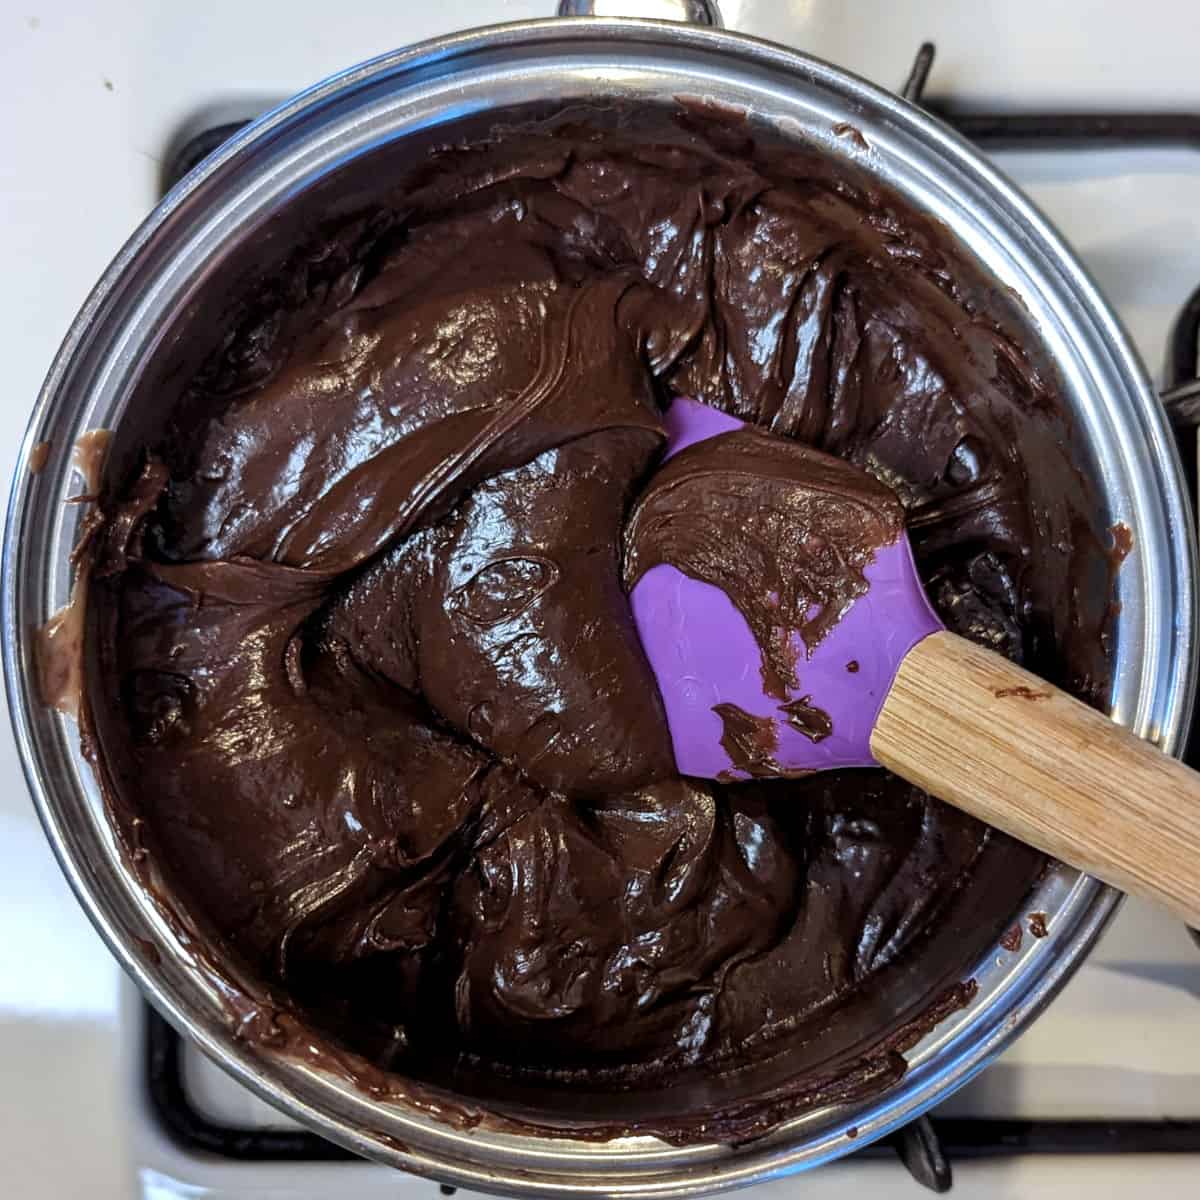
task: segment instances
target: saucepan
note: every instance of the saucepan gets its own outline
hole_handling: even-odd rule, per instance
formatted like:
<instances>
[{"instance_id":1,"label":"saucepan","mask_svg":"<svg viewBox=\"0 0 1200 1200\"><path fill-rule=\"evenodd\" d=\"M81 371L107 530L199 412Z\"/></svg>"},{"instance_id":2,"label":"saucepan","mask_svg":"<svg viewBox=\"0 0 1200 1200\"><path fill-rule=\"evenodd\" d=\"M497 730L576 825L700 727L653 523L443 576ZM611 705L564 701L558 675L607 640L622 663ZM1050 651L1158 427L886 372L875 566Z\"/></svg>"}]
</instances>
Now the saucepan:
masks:
<instances>
[{"instance_id":1,"label":"saucepan","mask_svg":"<svg viewBox=\"0 0 1200 1200\"><path fill-rule=\"evenodd\" d=\"M428 1105L371 1094L347 1076L237 1035L219 963L201 962L185 924L167 919L124 862L72 722L43 706L35 683L33 631L66 602L71 585L69 557L80 528L68 451L79 434L98 427L116 431L110 469L119 469L138 427L190 365L183 331L196 311L236 295L240 281L284 247L297 221L353 201L336 193L347 169L399 144L418 148L463 118L482 119L518 107L614 98L640 103L687 95L746 112L786 136L818 143L834 156L856 155L859 166L946 225L997 283L1018 295L1077 424L1083 457L1111 521L1136 530L1137 548L1118 574L1111 703L1113 716L1174 754L1180 750L1196 687L1194 541L1176 449L1164 414L1130 342L1088 276L1042 215L1009 182L945 125L901 98L802 53L713 27L710 4L671 5L710 24L600 18L550 19L472 30L383 55L314 86L255 122L209 157L166 197L124 247L82 308L37 398L11 495L3 558L3 649L12 720L31 789L64 871L96 926L129 974L169 1020L243 1083L314 1130L362 1155L449 1183L499 1193L685 1196L744 1184L835 1158L912 1120L981 1070L1036 1016L1081 963L1119 901L1116 892L1066 867L1051 865L1011 920L1045 913L1046 938L1027 938L1017 952L986 945L964 966L978 989L973 1003L946 1018L906 1053L908 1072L879 1095L803 1113L742 1144L542 1135L485 1121L471 1127ZM862 139L835 135L848 122Z\"/></svg>"}]
</instances>

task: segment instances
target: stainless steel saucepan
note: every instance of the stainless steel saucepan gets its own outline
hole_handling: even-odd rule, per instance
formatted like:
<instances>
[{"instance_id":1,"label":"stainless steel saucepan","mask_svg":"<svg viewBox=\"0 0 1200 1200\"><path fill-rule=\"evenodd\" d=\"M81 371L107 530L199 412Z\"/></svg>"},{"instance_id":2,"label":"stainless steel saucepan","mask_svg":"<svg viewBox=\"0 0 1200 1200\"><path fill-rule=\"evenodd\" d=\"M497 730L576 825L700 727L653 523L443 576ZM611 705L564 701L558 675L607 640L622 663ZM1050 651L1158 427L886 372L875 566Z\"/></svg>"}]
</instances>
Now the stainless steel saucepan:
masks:
<instances>
[{"instance_id":1,"label":"stainless steel saucepan","mask_svg":"<svg viewBox=\"0 0 1200 1200\"><path fill-rule=\"evenodd\" d=\"M711 4L661 1L656 10L685 9L711 26L629 19L553 19L474 30L386 54L314 86L238 134L176 187L131 238L83 306L45 382L26 435L22 464L43 441L53 446L44 471L18 470L12 489L3 558L3 635L5 674L17 740L46 831L81 902L121 963L161 1011L240 1081L321 1134L363 1155L450 1183L509 1194L686 1196L744 1184L836 1157L911 1120L980 1070L1037 1014L1078 966L1115 908L1118 894L1064 867L1052 868L1012 919L1043 911L1050 933L1012 953L987 945L966 966L980 988L975 1002L945 1020L908 1053L909 1071L898 1083L870 1100L810 1112L747 1144L674 1146L643 1136L599 1142L457 1127L409 1103L374 1099L349 1081L233 1034L219 987L125 869L73 724L41 705L34 682L32 631L66 601L70 585L68 555L78 533L79 508L62 503L72 492L69 449L80 432L100 426L118 431L113 452L164 383L161 363L187 354L178 334L192 314L227 297L307 213L338 207L340 183L384 148L415 146L456 120L522 106L620 97L640 103L687 93L748 111L787 135L818 142L835 156L855 155L861 167L946 224L993 277L1016 292L1060 379L1111 521L1126 522L1138 543L1119 575L1112 709L1117 718L1177 753L1195 692L1195 549L1176 451L1163 413L1129 341L1091 281L1045 219L1008 181L947 127L901 98L793 50L715 28ZM832 133L841 121L862 131L867 152Z\"/></svg>"}]
</instances>

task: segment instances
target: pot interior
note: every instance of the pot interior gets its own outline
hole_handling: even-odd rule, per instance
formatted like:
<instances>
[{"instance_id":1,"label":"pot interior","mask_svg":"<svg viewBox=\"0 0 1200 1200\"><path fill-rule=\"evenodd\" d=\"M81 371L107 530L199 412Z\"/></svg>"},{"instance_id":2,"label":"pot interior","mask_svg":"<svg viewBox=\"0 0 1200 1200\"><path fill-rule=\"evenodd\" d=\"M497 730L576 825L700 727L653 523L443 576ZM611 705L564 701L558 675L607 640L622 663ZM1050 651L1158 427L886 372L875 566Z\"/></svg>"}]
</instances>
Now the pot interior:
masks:
<instances>
[{"instance_id":1,"label":"pot interior","mask_svg":"<svg viewBox=\"0 0 1200 1200\"><path fill-rule=\"evenodd\" d=\"M119 495L129 487L149 452L162 457L183 477L212 417L241 403L242 385L208 384L193 390L193 378L235 373L241 346L270 361L293 323L328 286L321 265L352 237L367 281L378 251L361 230L385 214L400 214L429 176L429 154L492 136L495 127L573 128L578 124L648 146L689 142L689 111L669 104L632 111L603 101L595 107L513 109L465 118L375 147L341 164L210 258L203 281L163 333L153 357L143 366L109 451L106 491ZM913 946L834 1002L822 998L822 1011L801 1023L797 1033L772 1036L745 1063L719 1068L705 1057L693 1066L663 1068L663 1084L631 1087L621 1065L579 1073L499 1071L495 1062L405 1056L400 1075L548 1129L578 1122L598 1128L661 1124L681 1137L691 1123L745 1108L747 1127L756 1129L823 1096L831 1081L837 1093L875 1092L895 1068L880 1048L971 976L972 966L1012 924L1044 867L1042 857L997 834L986 846ZM91 705L100 755L110 778L137 774L113 761L130 715L128 696L108 691L95 620L89 626ZM163 865L165 890L177 921L205 927L205 904L187 887L188 865L177 846L154 844L154 820L144 807L124 812L117 803L118 819L143 822L137 837ZM1063 656L1045 656L1043 667L1074 681L1102 679L1106 666L1099 645L1089 646L1082 634ZM1019 306L994 295L982 277L964 284L1011 326L1022 326ZM344 1050L354 1050L353 1031L330 1026L315 996L300 1012ZM1032 504L1049 512L1064 480L1035 480ZM845 163L845 182L868 190L874 186L867 170ZM788 143L775 131L763 126L752 131L759 150ZM1032 441L1052 435L1041 425L1036 433L1014 432L1019 452L1035 453ZM717 119L720 132L753 129L727 111ZM1109 514L1078 514L1101 534ZM1101 599L1086 618L1097 629L1107 613ZM1049 597L1038 595L1039 579L1030 600L1050 614ZM1111 586L1097 561L1096 592ZM237 957L227 939L216 937L222 953ZM778 1108L758 1110L768 1096L779 1096ZM254 978L254 968L241 963L237 978ZM1040 355L1039 370L1050 378L1054 367ZM1037 354L1035 335L1026 329L1023 341ZM880 200L903 212L899 196ZM955 825L946 835L966 836ZM1053 537L1050 526L1034 536ZM201 897L207 884L195 879Z\"/></svg>"}]
</instances>

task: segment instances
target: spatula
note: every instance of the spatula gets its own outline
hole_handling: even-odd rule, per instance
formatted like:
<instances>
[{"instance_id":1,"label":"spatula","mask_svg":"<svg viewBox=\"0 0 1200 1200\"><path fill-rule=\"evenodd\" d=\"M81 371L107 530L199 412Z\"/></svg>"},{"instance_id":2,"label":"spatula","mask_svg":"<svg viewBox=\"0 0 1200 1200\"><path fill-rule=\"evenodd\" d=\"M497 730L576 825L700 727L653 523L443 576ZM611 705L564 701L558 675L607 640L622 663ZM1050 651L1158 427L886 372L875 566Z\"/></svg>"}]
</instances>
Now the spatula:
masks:
<instances>
[{"instance_id":1,"label":"spatula","mask_svg":"<svg viewBox=\"0 0 1200 1200\"><path fill-rule=\"evenodd\" d=\"M1159 903L1200 927L1200 776L1105 716L992 651L945 630L926 599L903 531L875 549L861 576L866 586L813 646L794 633L795 677L784 691L768 686L762 648L746 618L724 590L661 560L639 575L629 595L636 625L662 694L678 766L682 774L717 779L794 775L838 767L882 765L933 795L1016 837L1127 892ZM666 462L696 443L744 429L742 422L692 400L680 398L668 410Z\"/></svg>"}]
</instances>

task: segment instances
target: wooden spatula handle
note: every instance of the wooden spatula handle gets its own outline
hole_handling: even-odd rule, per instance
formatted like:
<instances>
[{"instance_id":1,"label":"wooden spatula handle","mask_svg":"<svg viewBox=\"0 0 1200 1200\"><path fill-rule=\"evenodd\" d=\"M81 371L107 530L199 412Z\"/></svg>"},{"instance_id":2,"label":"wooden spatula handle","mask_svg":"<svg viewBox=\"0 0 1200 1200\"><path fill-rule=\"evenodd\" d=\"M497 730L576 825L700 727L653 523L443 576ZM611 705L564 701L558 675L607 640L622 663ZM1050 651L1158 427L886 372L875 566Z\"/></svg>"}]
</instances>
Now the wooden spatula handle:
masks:
<instances>
[{"instance_id":1,"label":"wooden spatula handle","mask_svg":"<svg viewBox=\"0 0 1200 1200\"><path fill-rule=\"evenodd\" d=\"M870 737L872 751L880 763L934 795L1040 849L1127 892L1161 903L1194 926L1200 926L1200 776L1113 721L998 655L946 631L921 640L905 657Z\"/></svg>"}]
</instances>

